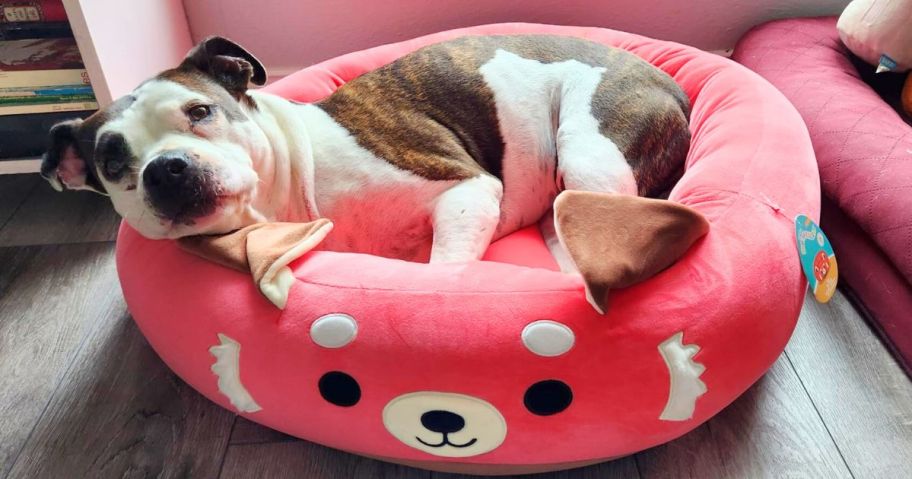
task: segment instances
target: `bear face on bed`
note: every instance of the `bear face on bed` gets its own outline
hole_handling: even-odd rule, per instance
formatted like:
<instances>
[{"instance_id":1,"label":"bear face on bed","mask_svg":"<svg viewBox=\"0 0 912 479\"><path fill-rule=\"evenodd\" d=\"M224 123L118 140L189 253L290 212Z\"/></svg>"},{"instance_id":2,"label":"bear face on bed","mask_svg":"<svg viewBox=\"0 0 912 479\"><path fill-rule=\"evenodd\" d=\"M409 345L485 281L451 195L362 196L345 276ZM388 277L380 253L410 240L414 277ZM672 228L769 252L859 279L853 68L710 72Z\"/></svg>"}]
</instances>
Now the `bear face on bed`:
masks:
<instances>
[{"instance_id":1,"label":"bear face on bed","mask_svg":"<svg viewBox=\"0 0 912 479\"><path fill-rule=\"evenodd\" d=\"M616 379L623 387L593 395L592 386L621 371L612 371L604 357L589 364L586 353L574 354L579 347L573 330L561 321L534 320L517 333L511 353L492 363L492 357L473 358L474 354L467 355L464 368L451 368L428 356L422 360L422 350L389 363L387 358L370 361L361 355L374 353L358 347L359 323L351 314L331 313L318 318L310 324L307 337L313 348L307 362L297 361L298 369L281 368L277 362L271 369L278 371L272 381L302 381L309 384L307 398L298 398L300 410L314 421L323 421L349 442L364 437L384 437L392 452L403 444L424 453L425 457L465 458L490 453L513 441L512 447L534 447L534 443L554 440L543 434L545 430L565 429L565 434L592 434L590 421L600 416L624 414L617 406L631 399L613 400L611 396L635 389L628 380ZM700 348L682 344L680 333L657 345L656 359L663 360L672 382L660 390L668 396L656 399L656 406L664 400L664 408L657 407L652 422L682 421L692 416L696 400L707 390L699 377L704 368L691 359ZM268 407L257 402L257 391L240 383L246 362L263 353L245 348L243 358L240 354L241 345L222 334L220 344L210 349L217 360L212 370L219 376L219 390L239 411L256 414ZM402 330L380 332L410 343L416 338ZM462 378L448 378L439 371L461 371ZM386 363L383 375L376 372L377 363ZM332 420L347 424L345 428L331 427Z\"/></svg>"}]
</instances>

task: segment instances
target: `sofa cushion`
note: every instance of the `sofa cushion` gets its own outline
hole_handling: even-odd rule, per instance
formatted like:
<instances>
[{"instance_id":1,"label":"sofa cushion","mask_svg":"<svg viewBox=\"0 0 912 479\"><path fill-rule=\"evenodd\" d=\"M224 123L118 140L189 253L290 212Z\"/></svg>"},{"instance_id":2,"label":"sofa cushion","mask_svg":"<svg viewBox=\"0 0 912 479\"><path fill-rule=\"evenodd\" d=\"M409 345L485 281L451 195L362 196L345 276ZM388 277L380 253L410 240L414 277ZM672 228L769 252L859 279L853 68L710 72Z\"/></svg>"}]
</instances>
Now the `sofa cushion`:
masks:
<instances>
[{"instance_id":1,"label":"sofa cushion","mask_svg":"<svg viewBox=\"0 0 912 479\"><path fill-rule=\"evenodd\" d=\"M851 55L841 42L836 29L836 18L803 18L771 22L751 30L739 42L733 55L735 60L759 73L780 89L802 114L809 130L819 165L823 192L873 239L908 282L912 282L912 150L912 129L860 76L851 59Z\"/></svg>"}]
</instances>

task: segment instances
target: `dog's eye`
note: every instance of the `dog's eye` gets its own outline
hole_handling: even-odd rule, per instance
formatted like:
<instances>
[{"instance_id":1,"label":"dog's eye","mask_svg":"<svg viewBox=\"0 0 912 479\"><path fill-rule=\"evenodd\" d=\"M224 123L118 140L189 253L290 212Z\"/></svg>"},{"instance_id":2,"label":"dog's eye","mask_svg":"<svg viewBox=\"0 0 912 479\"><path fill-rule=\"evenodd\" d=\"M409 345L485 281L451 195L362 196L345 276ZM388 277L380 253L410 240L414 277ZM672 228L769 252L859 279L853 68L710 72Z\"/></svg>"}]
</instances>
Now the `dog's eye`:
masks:
<instances>
[{"instance_id":1,"label":"dog's eye","mask_svg":"<svg viewBox=\"0 0 912 479\"><path fill-rule=\"evenodd\" d=\"M325 374L319 380L318 385L321 396L327 401L335 405L342 407L349 407L353 406L359 402L361 395L361 390L359 385L353 377L345 373L337 371L333 371Z\"/></svg>"},{"instance_id":2,"label":"dog's eye","mask_svg":"<svg viewBox=\"0 0 912 479\"><path fill-rule=\"evenodd\" d=\"M534 414L542 416L548 416L561 412L569 407L573 399L572 391L566 383L558 380L545 380L536 383L529 387L524 396L524 404L527 409Z\"/></svg>"},{"instance_id":3,"label":"dog's eye","mask_svg":"<svg viewBox=\"0 0 912 479\"><path fill-rule=\"evenodd\" d=\"M188 117L195 122L201 121L210 116L211 112L211 108L206 105L197 105L190 108L187 112Z\"/></svg>"}]
</instances>

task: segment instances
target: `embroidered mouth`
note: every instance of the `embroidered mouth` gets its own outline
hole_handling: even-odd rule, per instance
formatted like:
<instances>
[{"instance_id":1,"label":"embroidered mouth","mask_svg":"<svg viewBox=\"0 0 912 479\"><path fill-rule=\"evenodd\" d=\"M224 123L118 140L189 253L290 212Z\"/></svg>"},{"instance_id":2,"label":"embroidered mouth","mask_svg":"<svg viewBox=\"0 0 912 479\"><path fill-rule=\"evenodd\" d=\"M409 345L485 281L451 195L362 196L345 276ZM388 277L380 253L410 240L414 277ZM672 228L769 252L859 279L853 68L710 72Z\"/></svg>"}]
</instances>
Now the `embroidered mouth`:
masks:
<instances>
[{"instance_id":1,"label":"embroidered mouth","mask_svg":"<svg viewBox=\"0 0 912 479\"><path fill-rule=\"evenodd\" d=\"M453 443L448 440L448 433L441 433L443 437L442 441L437 444L433 444L426 442L416 435L415 437L420 443L426 446L434 448L438 448L443 447L448 445L452 447L459 448L465 448L471 446L477 442L477 438L473 438L467 442L463 444L457 444Z\"/></svg>"}]
</instances>

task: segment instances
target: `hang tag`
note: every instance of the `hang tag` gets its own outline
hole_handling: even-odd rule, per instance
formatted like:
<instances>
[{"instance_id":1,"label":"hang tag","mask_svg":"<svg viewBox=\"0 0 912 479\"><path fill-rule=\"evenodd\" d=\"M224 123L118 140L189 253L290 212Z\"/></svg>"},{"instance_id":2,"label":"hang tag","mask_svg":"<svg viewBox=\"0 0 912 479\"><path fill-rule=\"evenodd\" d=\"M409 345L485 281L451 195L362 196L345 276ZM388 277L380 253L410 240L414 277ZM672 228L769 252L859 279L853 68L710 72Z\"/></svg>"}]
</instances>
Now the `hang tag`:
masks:
<instances>
[{"instance_id":1,"label":"hang tag","mask_svg":"<svg viewBox=\"0 0 912 479\"><path fill-rule=\"evenodd\" d=\"M896 61L886 54L882 54L880 58L876 69L876 73L879 73L893 71L897 68L898 65Z\"/></svg>"},{"instance_id":2,"label":"hang tag","mask_svg":"<svg viewBox=\"0 0 912 479\"><path fill-rule=\"evenodd\" d=\"M803 271L809 282L810 288L817 300L822 303L828 302L835 292L838 279L838 265L831 244L822 230L815 222L805 215L799 215L795 218L797 245Z\"/></svg>"}]
</instances>

